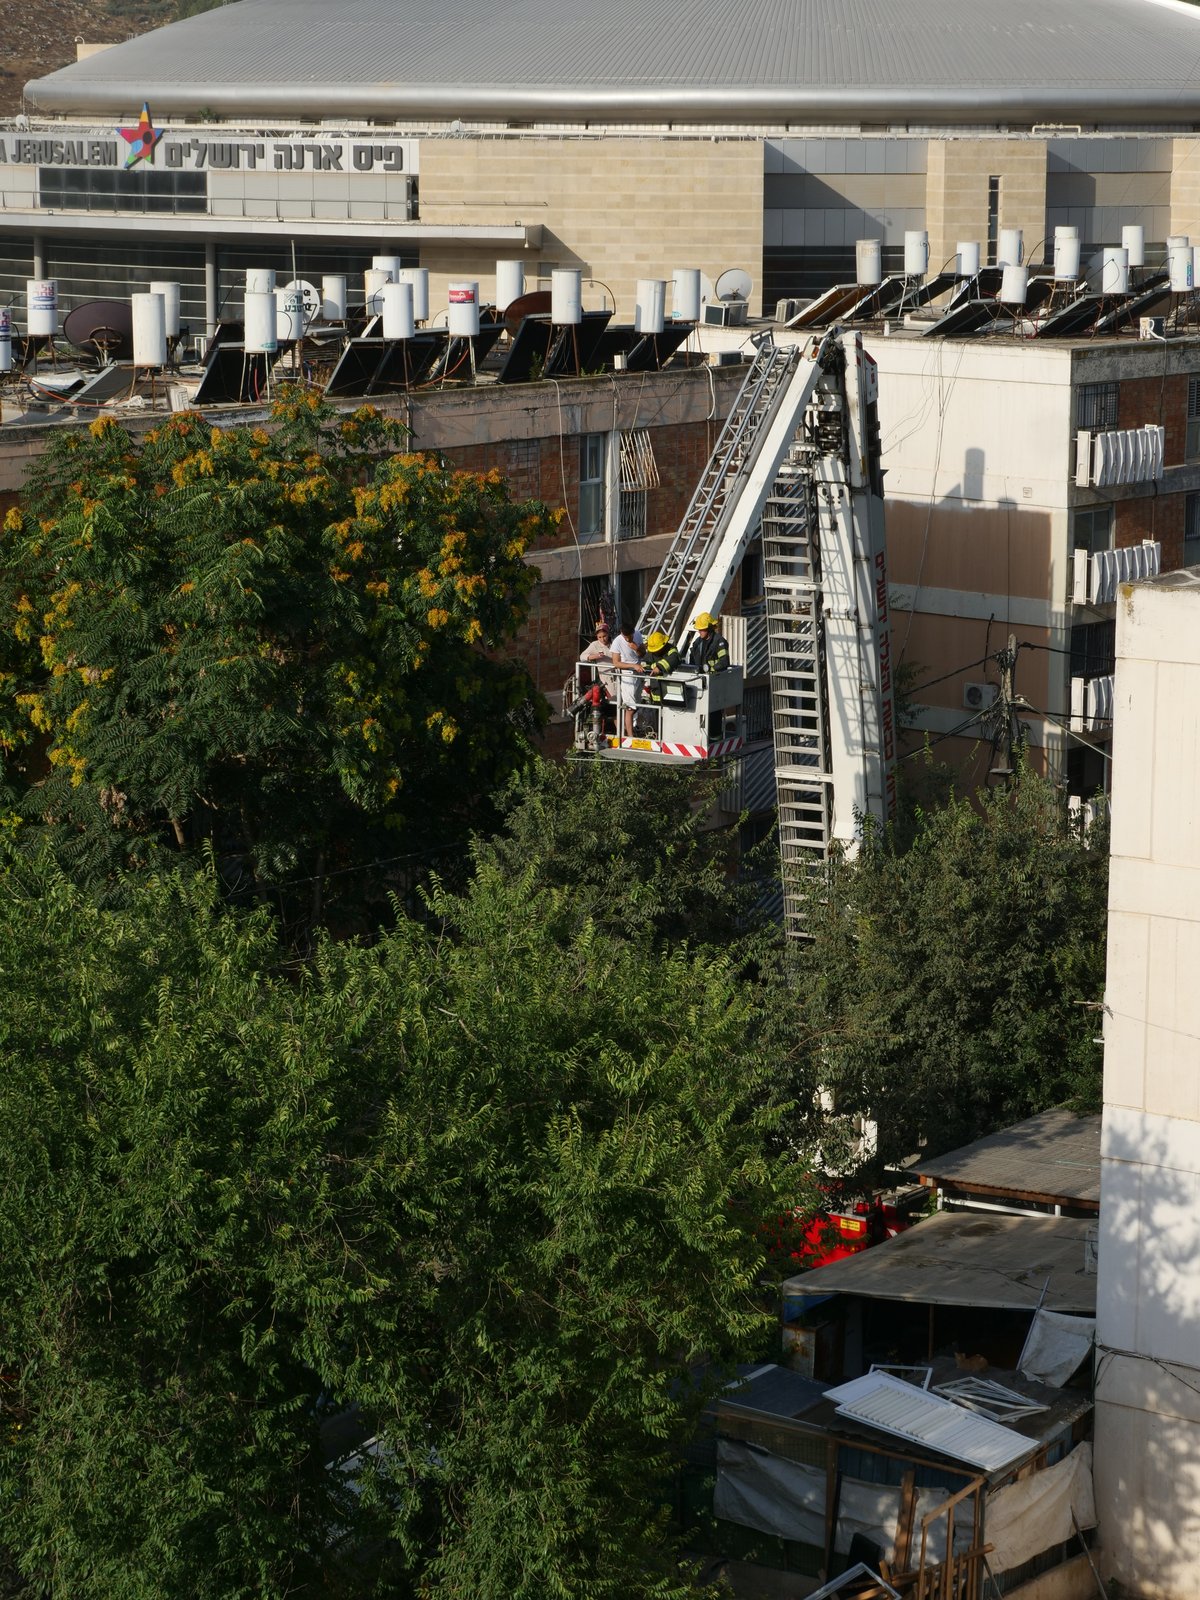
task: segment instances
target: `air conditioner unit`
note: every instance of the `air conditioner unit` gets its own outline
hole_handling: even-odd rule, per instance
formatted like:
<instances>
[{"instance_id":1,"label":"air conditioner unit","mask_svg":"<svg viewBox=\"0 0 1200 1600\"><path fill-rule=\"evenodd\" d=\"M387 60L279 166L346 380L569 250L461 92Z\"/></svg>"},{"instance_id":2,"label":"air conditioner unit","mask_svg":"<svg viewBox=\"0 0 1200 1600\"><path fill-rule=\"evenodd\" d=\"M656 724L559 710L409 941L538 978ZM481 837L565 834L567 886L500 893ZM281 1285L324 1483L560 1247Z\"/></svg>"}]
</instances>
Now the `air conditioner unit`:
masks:
<instances>
[{"instance_id":1,"label":"air conditioner unit","mask_svg":"<svg viewBox=\"0 0 1200 1600\"><path fill-rule=\"evenodd\" d=\"M977 711L989 709L997 700L999 693L999 686L991 683L983 682L967 682L963 688L963 704L966 709Z\"/></svg>"},{"instance_id":2,"label":"air conditioner unit","mask_svg":"<svg viewBox=\"0 0 1200 1600\"><path fill-rule=\"evenodd\" d=\"M703 323L709 326L745 326L748 308L746 302L738 300L717 302L706 302L703 308Z\"/></svg>"}]
</instances>

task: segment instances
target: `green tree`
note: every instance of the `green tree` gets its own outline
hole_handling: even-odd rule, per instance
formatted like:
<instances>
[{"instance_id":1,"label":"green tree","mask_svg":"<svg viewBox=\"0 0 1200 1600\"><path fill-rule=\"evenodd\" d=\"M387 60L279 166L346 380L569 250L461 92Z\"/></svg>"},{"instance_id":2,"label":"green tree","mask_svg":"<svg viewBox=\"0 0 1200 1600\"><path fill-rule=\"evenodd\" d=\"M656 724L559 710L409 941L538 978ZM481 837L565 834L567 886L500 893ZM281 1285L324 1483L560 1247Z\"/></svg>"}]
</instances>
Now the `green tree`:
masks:
<instances>
[{"instance_id":1,"label":"green tree","mask_svg":"<svg viewBox=\"0 0 1200 1600\"><path fill-rule=\"evenodd\" d=\"M484 865L464 898L436 897L436 927L405 921L370 947L323 942L310 968L294 968L266 915L223 912L213 881L141 876L119 909L100 908L55 869L16 862L0 899L0 1121L15 1131L0 1197L0 1407L0 1546L36 1592L82 1600L318 1593L629 1597L688 1594L658 1510L675 1447L699 1401L692 1364L750 1349L772 1326L757 1297L759 1220L776 1214L793 1181L788 1164L763 1153L772 1124L769 1066L748 1043L748 996L721 955L669 954L581 927L558 941L556 893ZM357 1496L319 1463L322 1414L352 1404L383 1445Z\"/></svg>"},{"instance_id":2,"label":"green tree","mask_svg":"<svg viewBox=\"0 0 1200 1600\"><path fill-rule=\"evenodd\" d=\"M10 512L0 553L0 742L5 750L11 820L52 837L60 856L84 882L101 889L122 868L155 866L181 851L212 848L228 883L271 894L280 911L303 924L331 913L326 894L357 904L375 875L353 872L364 864L459 839L488 814L487 798L525 758L538 704L526 672L502 651L521 626L534 576L521 555L551 517L543 506L511 504L498 477L448 472L430 457L400 453L402 431L367 408L339 421L306 396L279 403L270 429L210 428L197 414L180 415L150 431L139 444L108 418L58 439L31 476L24 512Z\"/></svg>"},{"instance_id":3,"label":"green tree","mask_svg":"<svg viewBox=\"0 0 1200 1600\"><path fill-rule=\"evenodd\" d=\"M1015 789L981 790L974 801L955 797L939 809L917 813L904 848L888 835L870 834L857 861L834 863L826 883L813 891L808 912L811 941L794 952L794 981L802 1002L803 1025L820 1079L836 1093L839 1110L868 1112L879 1123L881 1159L909 1156L923 1138L930 1150L944 1150L1065 1100L1093 1109L1098 1101L1101 1066L1094 1007L1103 995L1107 891L1107 840L1102 826L1084 838L1066 815L1062 796L1048 783L1025 771Z\"/></svg>"},{"instance_id":4,"label":"green tree","mask_svg":"<svg viewBox=\"0 0 1200 1600\"><path fill-rule=\"evenodd\" d=\"M713 812L727 775L690 768L685 770L634 763L589 760L574 762L537 762L513 779L501 800L502 824L495 834L476 842L474 858L512 877L531 871L538 886L565 891L559 903L571 927L590 919L605 935L639 939L648 930L657 942L730 947L750 932L759 886L740 877L737 831Z\"/></svg>"}]
</instances>

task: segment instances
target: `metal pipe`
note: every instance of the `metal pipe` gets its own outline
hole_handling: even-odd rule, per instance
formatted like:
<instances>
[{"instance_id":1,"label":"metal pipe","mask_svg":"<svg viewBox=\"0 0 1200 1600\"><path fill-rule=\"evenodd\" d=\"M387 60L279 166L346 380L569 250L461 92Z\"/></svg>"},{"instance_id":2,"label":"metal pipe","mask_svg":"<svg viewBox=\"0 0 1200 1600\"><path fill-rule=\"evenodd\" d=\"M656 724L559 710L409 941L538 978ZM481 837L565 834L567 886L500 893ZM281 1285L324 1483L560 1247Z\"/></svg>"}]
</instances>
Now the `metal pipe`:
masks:
<instances>
[{"instance_id":1,"label":"metal pipe","mask_svg":"<svg viewBox=\"0 0 1200 1600\"><path fill-rule=\"evenodd\" d=\"M218 322L218 289L217 246L214 240L205 240L205 310L206 334L210 338L216 333Z\"/></svg>"}]
</instances>

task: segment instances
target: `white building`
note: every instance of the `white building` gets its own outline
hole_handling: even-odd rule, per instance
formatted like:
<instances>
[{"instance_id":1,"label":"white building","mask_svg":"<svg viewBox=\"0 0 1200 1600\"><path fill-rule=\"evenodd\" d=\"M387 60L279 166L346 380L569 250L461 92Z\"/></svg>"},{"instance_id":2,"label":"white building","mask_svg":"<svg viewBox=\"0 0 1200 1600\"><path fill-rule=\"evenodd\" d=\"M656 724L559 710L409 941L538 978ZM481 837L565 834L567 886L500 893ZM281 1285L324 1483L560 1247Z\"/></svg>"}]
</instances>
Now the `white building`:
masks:
<instances>
[{"instance_id":1,"label":"white building","mask_svg":"<svg viewBox=\"0 0 1200 1600\"><path fill-rule=\"evenodd\" d=\"M1164 1600L1200 1598L1200 988L1195 980L1200 960L1200 716L1200 572L1192 568L1123 588L1118 599L1112 853L1109 916L1096 1382L1096 1487L1104 1570L1132 1593Z\"/></svg>"}]
</instances>

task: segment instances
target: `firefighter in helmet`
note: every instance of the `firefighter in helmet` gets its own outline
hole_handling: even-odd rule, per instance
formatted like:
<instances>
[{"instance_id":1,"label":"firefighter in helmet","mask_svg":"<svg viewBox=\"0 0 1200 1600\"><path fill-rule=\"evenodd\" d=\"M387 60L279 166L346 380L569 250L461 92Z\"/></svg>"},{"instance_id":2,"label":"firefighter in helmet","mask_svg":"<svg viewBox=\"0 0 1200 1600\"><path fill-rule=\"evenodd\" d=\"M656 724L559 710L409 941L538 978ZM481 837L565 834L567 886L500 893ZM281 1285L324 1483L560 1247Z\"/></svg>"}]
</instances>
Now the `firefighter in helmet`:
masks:
<instances>
[{"instance_id":1,"label":"firefighter in helmet","mask_svg":"<svg viewBox=\"0 0 1200 1600\"><path fill-rule=\"evenodd\" d=\"M693 621L696 638L690 653L689 664L697 670L707 675L725 671L730 665L728 642L717 628L716 619L707 612L702 612Z\"/></svg>"},{"instance_id":2,"label":"firefighter in helmet","mask_svg":"<svg viewBox=\"0 0 1200 1600\"><path fill-rule=\"evenodd\" d=\"M653 704L661 704L663 697L663 689L660 681L677 668L680 662L679 651L666 634L656 629L646 640L646 664L643 670L648 674L650 681L643 686L643 700Z\"/></svg>"}]
</instances>

